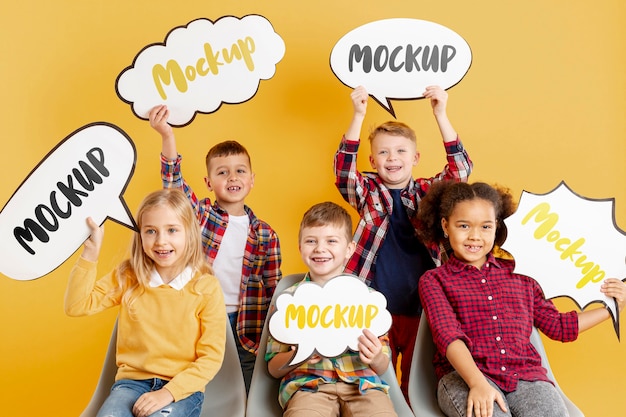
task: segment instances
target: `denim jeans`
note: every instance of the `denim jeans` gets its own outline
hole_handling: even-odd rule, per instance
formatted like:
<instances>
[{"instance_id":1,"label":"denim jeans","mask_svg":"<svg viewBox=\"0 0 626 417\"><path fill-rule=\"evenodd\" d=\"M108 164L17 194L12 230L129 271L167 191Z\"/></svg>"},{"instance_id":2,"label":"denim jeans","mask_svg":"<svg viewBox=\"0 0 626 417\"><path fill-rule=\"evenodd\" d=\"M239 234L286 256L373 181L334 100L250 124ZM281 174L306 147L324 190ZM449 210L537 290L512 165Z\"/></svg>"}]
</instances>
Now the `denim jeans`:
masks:
<instances>
[{"instance_id":1,"label":"denim jeans","mask_svg":"<svg viewBox=\"0 0 626 417\"><path fill-rule=\"evenodd\" d=\"M111 393L105 401L99 411L96 417L133 417L132 408L135 403L140 396L145 393L161 389L168 381L155 378L146 380L120 380L114 383L111 389ZM201 392L196 392L184 399L170 404L152 414L151 417L199 417L205 395Z\"/></svg>"},{"instance_id":2,"label":"denim jeans","mask_svg":"<svg viewBox=\"0 0 626 417\"><path fill-rule=\"evenodd\" d=\"M532 382L519 380L517 390L506 393L500 390L493 381L488 379L489 384L499 391L503 397L507 406L507 412L503 412L498 404L494 402L493 417L532 417L536 416L567 417L568 413L565 405L557 390L551 383L543 381L536 381ZM453 417L465 417L469 390L467 385L457 372L453 371L442 378L439 383L437 392L439 405L446 416Z\"/></svg>"},{"instance_id":3,"label":"denim jeans","mask_svg":"<svg viewBox=\"0 0 626 417\"><path fill-rule=\"evenodd\" d=\"M228 313L229 321L233 332L237 347L238 353L246 390L246 394L249 390L249 389L256 359L256 355L244 349L239 340L236 329L237 324L237 320L238 312Z\"/></svg>"}]
</instances>

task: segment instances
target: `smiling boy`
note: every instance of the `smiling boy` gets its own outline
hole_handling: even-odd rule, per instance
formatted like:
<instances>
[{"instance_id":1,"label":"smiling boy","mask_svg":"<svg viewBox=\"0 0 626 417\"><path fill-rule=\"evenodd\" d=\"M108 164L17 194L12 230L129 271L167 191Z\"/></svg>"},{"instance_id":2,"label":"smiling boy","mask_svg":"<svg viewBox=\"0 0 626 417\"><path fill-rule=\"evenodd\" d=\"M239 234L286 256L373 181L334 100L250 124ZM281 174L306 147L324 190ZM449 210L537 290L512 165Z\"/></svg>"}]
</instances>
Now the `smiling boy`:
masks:
<instances>
[{"instance_id":1,"label":"smiling boy","mask_svg":"<svg viewBox=\"0 0 626 417\"><path fill-rule=\"evenodd\" d=\"M412 169L419 163L420 155L417 149L415 132L406 124L394 121L387 122L375 128L369 135L371 150L369 160L374 172L358 172L357 167L357 155L360 143L360 133L367 109L368 94L364 87L358 86L351 94L353 117L336 153L334 163L336 185L344 199L359 212L360 220L353 238L357 246L344 271L361 277L371 286L385 295L393 320L389 335L393 364L401 358L401 390L408 399L408 378L421 309L418 293L418 280L423 273L441 262L441 254L438 247L425 247L416 236L412 221L417 211L419 201L428 191L433 182L444 180L466 181L472 169L472 163L447 116L446 110L448 94L438 86L427 87L424 96L430 103L443 140L448 162L441 172L430 178L413 178Z\"/></svg>"},{"instance_id":2,"label":"smiling boy","mask_svg":"<svg viewBox=\"0 0 626 417\"><path fill-rule=\"evenodd\" d=\"M326 358L315 354L302 363L288 366L294 355L294 346L282 344L269 335L265 358L271 375L281 379L279 391L279 401L284 410L284 417L308 415L325 415L397 417L388 393L388 386L380 377L389 367L389 349L387 336L378 337L365 328L359 337L358 352L348 350L335 358ZM286 292L294 292L301 283L312 282L322 286L330 280L342 274L345 263L354 252L355 244L352 240L352 219L344 208L332 202L325 202L314 205L304 215L300 225L299 246L301 257L309 271L303 280L289 288Z\"/></svg>"}]
</instances>

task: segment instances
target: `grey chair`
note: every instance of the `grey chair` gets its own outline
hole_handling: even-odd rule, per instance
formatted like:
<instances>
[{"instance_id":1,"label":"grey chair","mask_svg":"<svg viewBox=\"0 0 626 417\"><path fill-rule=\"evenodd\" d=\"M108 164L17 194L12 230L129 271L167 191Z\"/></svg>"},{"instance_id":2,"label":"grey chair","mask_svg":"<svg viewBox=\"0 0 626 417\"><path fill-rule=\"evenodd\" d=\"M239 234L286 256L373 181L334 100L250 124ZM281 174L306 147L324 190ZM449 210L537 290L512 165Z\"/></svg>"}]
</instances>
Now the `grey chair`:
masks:
<instances>
[{"instance_id":1,"label":"grey chair","mask_svg":"<svg viewBox=\"0 0 626 417\"><path fill-rule=\"evenodd\" d=\"M215 376L207 385L205 389L205 397L200 417L245 417L246 397L245 386L238 356L236 343L230 326L226 325L226 343L224 359L221 368ZM117 335L117 321L111 337L98 383L89 403L79 417L95 417L98 411L109 394L117 370L115 358Z\"/></svg>"},{"instance_id":2,"label":"grey chair","mask_svg":"<svg viewBox=\"0 0 626 417\"><path fill-rule=\"evenodd\" d=\"M416 417L445 417L438 405L436 393L437 389L437 382L432 361L435 352L435 348L431 331L425 316L423 315L419 326L412 363L409 387L409 402ZM559 386L552 372L541 338L537 329L533 328L530 339L535 348L542 358L542 366L546 368L548 377L553 381L568 410L570 417L584 417L584 415L565 394Z\"/></svg>"},{"instance_id":3,"label":"grey chair","mask_svg":"<svg viewBox=\"0 0 626 417\"><path fill-rule=\"evenodd\" d=\"M267 363L264 358L266 349L267 340L269 332L267 328L269 321L266 321L263 331L258 351L248 397L246 417L273 417L282 416L283 411L278 402L278 395L280 380L271 376L268 370ZM391 364L382 377L390 386L389 394L395 409L399 417L415 417L404 397L400 389L395 372ZM304 278L304 274L295 274L282 277L278 284L271 304L270 311L273 309L276 299L280 294L283 291Z\"/></svg>"}]
</instances>

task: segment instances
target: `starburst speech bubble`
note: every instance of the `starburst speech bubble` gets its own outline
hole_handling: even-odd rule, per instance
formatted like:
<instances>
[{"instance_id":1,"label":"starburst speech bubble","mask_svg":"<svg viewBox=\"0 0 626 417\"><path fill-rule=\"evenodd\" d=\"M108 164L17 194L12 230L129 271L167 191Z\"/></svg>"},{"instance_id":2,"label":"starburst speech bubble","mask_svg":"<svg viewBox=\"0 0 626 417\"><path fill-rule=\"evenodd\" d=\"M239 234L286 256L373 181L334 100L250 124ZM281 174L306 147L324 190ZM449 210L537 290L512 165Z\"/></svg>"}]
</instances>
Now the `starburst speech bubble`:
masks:
<instances>
[{"instance_id":1,"label":"starburst speech bubble","mask_svg":"<svg viewBox=\"0 0 626 417\"><path fill-rule=\"evenodd\" d=\"M385 335L391 325L391 315L386 308L387 303L383 294L370 289L357 277L350 275L340 275L328 281L323 287L313 282L304 282L297 287L293 293L287 291L279 295L275 304L276 309L269 318L269 331L274 338L283 343L297 346L296 352L289 365L293 365L303 362L315 352L322 356L330 358L338 356L348 349L358 352L358 338L366 327L377 336Z\"/></svg>"},{"instance_id":2,"label":"starburst speech bubble","mask_svg":"<svg viewBox=\"0 0 626 417\"><path fill-rule=\"evenodd\" d=\"M523 191L516 213L504 220L508 230L508 237L503 247L515 257L515 272L534 278L542 288L546 298L570 297L582 311L591 303L600 302L606 305L610 312L617 337L619 338L619 313L616 301L600 293L600 286L605 278L626 279L626 233L616 225L614 214L614 199L591 199L579 196L562 181L556 188L545 194L535 194Z\"/></svg>"}]
</instances>

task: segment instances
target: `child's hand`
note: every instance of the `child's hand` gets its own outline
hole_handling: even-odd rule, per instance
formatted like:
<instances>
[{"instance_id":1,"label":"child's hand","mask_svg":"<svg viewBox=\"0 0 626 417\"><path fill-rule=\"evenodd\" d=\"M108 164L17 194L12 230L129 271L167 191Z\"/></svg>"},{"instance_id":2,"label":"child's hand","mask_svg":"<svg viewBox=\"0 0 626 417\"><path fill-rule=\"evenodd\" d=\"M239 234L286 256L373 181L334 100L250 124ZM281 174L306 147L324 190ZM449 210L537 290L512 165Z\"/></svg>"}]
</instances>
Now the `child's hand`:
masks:
<instances>
[{"instance_id":1,"label":"child's hand","mask_svg":"<svg viewBox=\"0 0 626 417\"><path fill-rule=\"evenodd\" d=\"M364 329L362 335L358 339L358 344L359 356L362 362L370 366L372 363L382 351L382 344L378 337L376 337L369 329Z\"/></svg>"},{"instance_id":2,"label":"child's hand","mask_svg":"<svg viewBox=\"0 0 626 417\"><path fill-rule=\"evenodd\" d=\"M368 98L368 94L364 86L358 86L353 90L351 94L351 98L353 105L354 110L354 114L357 115L365 116L367 107Z\"/></svg>"},{"instance_id":3,"label":"child's hand","mask_svg":"<svg viewBox=\"0 0 626 417\"><path fill-rule=\"evenodd\" d=\"M86 220L91 232L89 237L84 243L84 247L82 257L87 260L93 262L97 262L102 243L103 239L104 231L104 226L99 227L93 220L90 216Z\"/></svg>"},{"instance_id":4,"label":"child's hand","mask_svg":"<svg viewBox=\"0 0 626 417\"><path fill-rule=\"evenodd\" d=\"M430 99L431 106L435 115L441 114L445 113L447 104L448 94L445 90L438 86L428 86L423 94L425 98Z\"/></svg>"},{"instance_id":5,"label":"child's hand","mask_svg":"<svg viewBox=\"0 0 626 417\"><path fill-rule=\"evenodd\" d=\"M602 293L608 297L613 297L617 302L620 313L626 306L626 283L616 278L607 278L602 284L600 290Z\"/></svg>"},{"instance_id":6,"label":"child's hand","mask_svg":"<svg viewBox=\"0 0 626 417\"><path fill-rule=\"evenodd\" d=\"M493 417L494 402L498 404L503 413L507 411L504 400L500 392L493 387L485 380L485 381L471 387L468 394L466 415L469 417Z\"/></svg>"},{"instance_id":7,"label":"child's hand","mask_svg":"<svg viewBox=\"0 0 626 417\"><path fill-rule=\"evenodd\" d=\"M172 128L167 122L169 115L169 111L166 105L157 105L150 110L149 115L150 126L158 132L164 138L171 136L173 133Z\"/></svg>"},{"instance_id":8,"label":"child's hand","mask_svg":"<svg viewBox=\"0 0 626 417\"><path fill-rule=\"evenodd\" d=\"M135 417L146 417L166 406L174 401L172 394L165 388L158 389L160 390L144 393L139 397L133 406L133 413Z\"/></svg>"}]
</instances>

